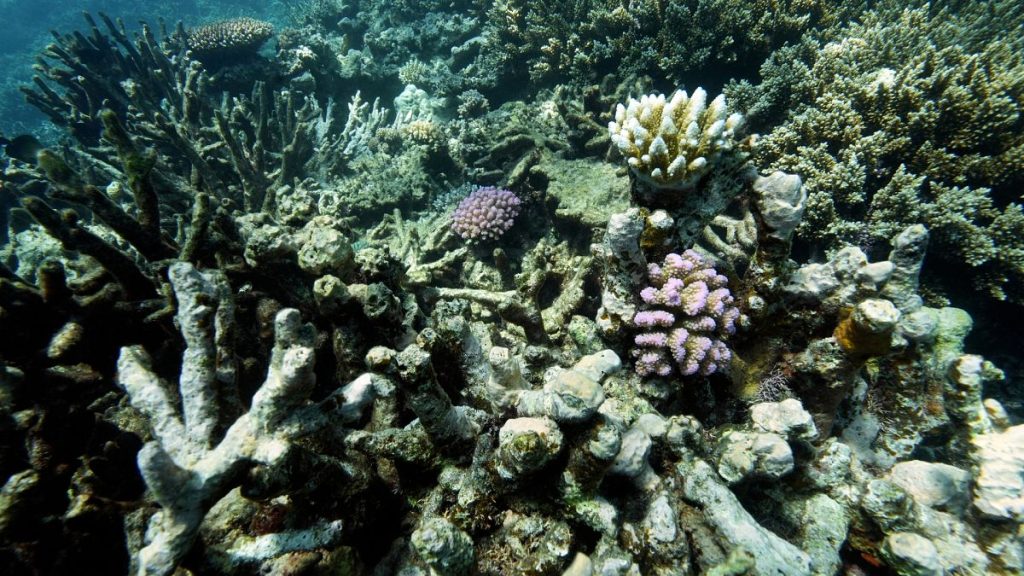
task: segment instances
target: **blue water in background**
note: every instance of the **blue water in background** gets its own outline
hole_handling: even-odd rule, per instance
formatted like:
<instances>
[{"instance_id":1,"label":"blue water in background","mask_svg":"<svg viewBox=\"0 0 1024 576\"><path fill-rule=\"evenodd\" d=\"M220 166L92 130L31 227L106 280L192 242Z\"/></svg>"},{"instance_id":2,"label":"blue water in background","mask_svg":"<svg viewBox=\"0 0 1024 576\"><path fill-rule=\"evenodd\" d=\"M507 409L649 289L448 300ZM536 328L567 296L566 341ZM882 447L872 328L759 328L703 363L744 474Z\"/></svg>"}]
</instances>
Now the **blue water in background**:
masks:
<instances>
[{"instance_id":1,"label":"blue water in background","mask_svg":"<svg viewBox=\"0 0 1024 576\"><path fill-rule=\"evenodd\" d=\"M31 83L35 58L53 39L51 31L56 30L62 33L86 29L87 25L82 16L83 12L104 12L114 18L121 18L129 29L134 29L139 21L146 21L155 26L159 19L164 19L170 29L179 19L187 26L214 20L246 16L283 24L287 18L284 3L275 1L253 2L241 0L163 0L156 2L121 0L90 0L79 2L64 0L0 0L0 11L3 15L4 28L0 38L0 133L10 136L25 133L32 133L44 140L54 140L60 131L46 121L44 116L25 102L17 86Z\"/></svg>"}]
</instances>

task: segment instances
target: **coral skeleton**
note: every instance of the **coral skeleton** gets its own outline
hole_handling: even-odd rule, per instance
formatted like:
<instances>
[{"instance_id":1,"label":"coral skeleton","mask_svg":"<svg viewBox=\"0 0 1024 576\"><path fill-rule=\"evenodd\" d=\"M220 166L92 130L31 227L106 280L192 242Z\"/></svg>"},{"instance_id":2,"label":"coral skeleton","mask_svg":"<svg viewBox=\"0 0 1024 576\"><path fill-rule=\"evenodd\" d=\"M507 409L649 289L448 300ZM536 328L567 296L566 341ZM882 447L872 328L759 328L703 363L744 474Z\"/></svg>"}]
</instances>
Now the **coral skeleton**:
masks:
<instances>
[{"instance_id":1,"label":"coral skeleton","mask_svg":"<svg viewBox=\"0 0 1024 576\"><path fill-rule=\"evenodd\" d=\"M147 544L136 557L138 574L170 574L192 545L207 509L233 488L243 483L249 468L263 467L268 475L281 474L297 439L329 424L327 417L311 418L308 397L315 382L312 326L303 324L297 309L280 310L274 321L275 342L267 378L254 395L250 407L221 433L223 417L238 402L233 359L230 350L223 347L231 339L233 306L223 277L216 273L202 273L186 262L172 265L170 275L180 306L177 317L187 345L178 387L182 407L180 413L163 380L152 371L150 359L141 346L124 347L118 361L118 380L134 406L148 418L154 438L140 450L137 464L160 509L151 519L146 534ZM351 394L352 388L333 409L340 416L346 402L365 405L365 394ZM328 530L332 542L340 535L341 522L334 522ZM280 554L289 539L281 537L275 551L264 551L264 555ZM312 544L325 538L321 537L306 539Z\"/></svg>"}]
</instances>

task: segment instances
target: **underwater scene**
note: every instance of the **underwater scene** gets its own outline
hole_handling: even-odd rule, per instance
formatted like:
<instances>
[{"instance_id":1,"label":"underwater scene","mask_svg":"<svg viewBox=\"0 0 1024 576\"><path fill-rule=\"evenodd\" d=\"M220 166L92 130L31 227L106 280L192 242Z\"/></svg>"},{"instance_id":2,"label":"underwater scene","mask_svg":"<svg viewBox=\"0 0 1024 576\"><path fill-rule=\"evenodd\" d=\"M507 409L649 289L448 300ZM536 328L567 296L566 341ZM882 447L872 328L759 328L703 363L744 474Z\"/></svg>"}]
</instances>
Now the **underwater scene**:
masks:
<instances>
[{"instance_id":1,"label":"underwater scene","mask_svg":"<svg viewBox=\"0 0 1024 576\"><path fill-rule=\"evenodd\" d=\"M0 575L503 576L957 576L1024 575L1024 2L1017 0L189 0L0 1L5 24L0 40Z\"/></svg>"}]
</instances>

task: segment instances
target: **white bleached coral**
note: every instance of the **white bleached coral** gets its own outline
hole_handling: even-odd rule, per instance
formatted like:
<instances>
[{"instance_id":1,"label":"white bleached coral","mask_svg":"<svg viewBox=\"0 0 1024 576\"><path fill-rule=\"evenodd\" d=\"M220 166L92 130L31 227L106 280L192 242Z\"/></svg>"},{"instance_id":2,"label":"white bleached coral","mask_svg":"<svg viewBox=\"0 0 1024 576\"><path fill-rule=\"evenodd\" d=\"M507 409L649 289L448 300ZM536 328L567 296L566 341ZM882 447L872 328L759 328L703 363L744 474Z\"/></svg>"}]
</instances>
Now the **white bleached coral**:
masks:
<instances>
[{"instance_id":1,"label":"white bleached coral","mask_svg":"<svg viewBox=\"0 0 1024 576\"><path fill-rule=\"evenodd\" d=\"M226 416L240 411L234 358L229 343L233 341L233 302L226 278L218 271L203 272L183 261L171 264L168 275L178 303L177 322L186 344L176 393L154 370L150 357L140 345L121 348L117 380L134 407L147 419L153 435L137 454L139 470L160 509L150 518L143 548L137 551L134 572L140 575L170 575L193 544L209 508L241 484L258 492L266 485L285 486L290 475L302 473L294 466L297 439L334 425L360 418L362 409L376 396L376 380L366 373L316 404L308 400L315 384L314 326L304 323L298 310L286 308L278 312L274 321L274 340L266 379L251 399L248 410L229 423ZM245 562L332 544L341 532L341 521L326 521L309 528L289 531L238 542L230 552L233 561Z\"/></svg>"},{"instance_id":2,"label":"white bleached coral","mask_svg":"<svg viewBox=\"0 0 1024 576\"><path fill-rule=\"evenodd\" d=\"M683 90L677 90L668 98L664 95L644 95L639 100L631 98L626 104L617 104L614 121L609 122L610 137L637 177L655 187L685 190L693 187L709 172L717 159L724 153L734 150L737 145L736 137L743 123L743 116L738 113L730 114L723 94L708 103L706 91L698 87L690 96Z\"/></svg>"}]
</instances>

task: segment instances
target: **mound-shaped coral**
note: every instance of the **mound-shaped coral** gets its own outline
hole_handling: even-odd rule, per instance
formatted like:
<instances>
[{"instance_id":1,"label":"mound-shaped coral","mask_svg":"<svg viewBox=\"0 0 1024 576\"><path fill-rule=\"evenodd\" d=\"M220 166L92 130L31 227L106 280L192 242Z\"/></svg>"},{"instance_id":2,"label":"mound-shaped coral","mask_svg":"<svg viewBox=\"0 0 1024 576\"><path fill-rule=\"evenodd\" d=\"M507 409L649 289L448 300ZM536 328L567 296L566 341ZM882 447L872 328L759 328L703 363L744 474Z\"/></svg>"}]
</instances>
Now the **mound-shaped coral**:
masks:
<instances>
[{"instance_id":1,"label":"mound-shaped coral","mask_svg":"<svg viewBox=\"0 0 1024 576\"><path fill-rule=\"evenodd\" d=\"M502 236L514 223L516 217L519 213L521 201L512 191L491 187L483 187L474 191L458 205L452 217L452 230L466 240L493 240Z\"/></svg>"}]
</instances>

